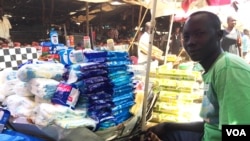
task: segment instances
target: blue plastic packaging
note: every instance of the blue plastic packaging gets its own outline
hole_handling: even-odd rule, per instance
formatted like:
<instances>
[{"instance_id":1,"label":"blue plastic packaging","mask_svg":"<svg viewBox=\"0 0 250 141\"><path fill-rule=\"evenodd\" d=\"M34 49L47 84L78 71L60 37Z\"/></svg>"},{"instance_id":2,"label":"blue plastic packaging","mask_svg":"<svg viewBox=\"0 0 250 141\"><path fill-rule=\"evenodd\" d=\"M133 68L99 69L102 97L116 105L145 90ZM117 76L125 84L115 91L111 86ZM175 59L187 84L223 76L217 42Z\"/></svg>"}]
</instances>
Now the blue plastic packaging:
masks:
<instances>
[{"instance_id":1,"label":"blue plastic packaging","mask_svg":"<svg viewBox=\"0 0 250 141\"><path fill-rule=\"evenodd\" d=\"M72 84L67 84L63 82L61 82L58 86L56 92L55 91L53 98L52 96L51 102L54 104L58 104L70 107L74 109L80 94L78 89L74 88L76 87L71 85Z\"/></svg>"},{"instance_id":2,"label":"blue plastic packaging","mask_svg":"<svg viewBox=\"0 0 250 141\"><path fill-rule=\"evenodd\" d=\"M51 42L41 42L40 45L43 46L49 47L53 45L52 44Z\"/></svg>"},{"instance_id":3,"label":"blue plastic packaging","mask_svg":"<svg viewBox=\"0 0 250 141\"><path fill-rule=\"evenodd\" d=\"M46 141L37 137L32 136L27 134L25 134L18 132L8 129L9 130L5 130L1 135L0 133L0 137L1 141Z\"/></svg>"},{"instance_id":4,"label":"blue plastic packaging","mask_svg":"<svg viewBox=\"0 0 250 141\"><path fill-rule=\"evenodd\" d=\"M4 127L8 121L10 117L10 112L8 110L0 108L0 134L1 134L4 128Z\"/></svg>"},{"instance_id":5,"label":"blue plastic packaging","mask_svg":"<svg viewBox=\"0 0 250 141\"><path fill-rule=\"evenodd\" d=\"M53 28L52 28L50 32L50 38L52 45L58 45L59 44L58 35L57 31Z\"/></svg>"}]
</instances>

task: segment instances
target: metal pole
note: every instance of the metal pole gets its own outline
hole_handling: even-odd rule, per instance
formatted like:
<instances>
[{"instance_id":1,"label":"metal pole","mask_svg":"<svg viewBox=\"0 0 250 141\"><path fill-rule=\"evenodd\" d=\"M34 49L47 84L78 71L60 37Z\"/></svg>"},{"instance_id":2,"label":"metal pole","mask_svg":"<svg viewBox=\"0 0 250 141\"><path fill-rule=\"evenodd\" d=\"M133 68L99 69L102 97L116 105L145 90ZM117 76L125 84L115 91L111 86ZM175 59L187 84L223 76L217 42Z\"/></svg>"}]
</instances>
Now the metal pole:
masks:
<instances>
[{"instance_id":1,"label":"metal pole","mask_svg":"<svg viewBox=\"0 0 250 141\"><path fill-rule=\"evenodd\" d=\"M150 38L148 50L147 66L146 71L145 83L144 94L143 105L142 114L142 123L141 123L142 125L141 130L144 131L146 130L146 124L147 120L146 122L147 105L148 90L149 84L149 77L151 61L152 48L154 35L154 28L156 23L155 19L155 15L157 0L153 0L153 6L151 10L152 10L151 21L152 29L151 27L150 34ZM143 141L144 137L143 135L141 138L141 141Z\"/></svg>"},{"instance_id":2,"label":"metal pole","mask_svg":"<svg viewBox=\"0 0 250 141\"><path fill-rule=\"evenodd\" d=\"M164 60L164 64L168 63L167 62L167 57L169 49L170 38L172 33L172 29L174 20L174 17L175 13L173 13L170 18L171 18L170 27L168 35L168 37L166 49ZM175 8L176 6L176 0L174 0L175 4Z\"/></svg>"}]
</instances>

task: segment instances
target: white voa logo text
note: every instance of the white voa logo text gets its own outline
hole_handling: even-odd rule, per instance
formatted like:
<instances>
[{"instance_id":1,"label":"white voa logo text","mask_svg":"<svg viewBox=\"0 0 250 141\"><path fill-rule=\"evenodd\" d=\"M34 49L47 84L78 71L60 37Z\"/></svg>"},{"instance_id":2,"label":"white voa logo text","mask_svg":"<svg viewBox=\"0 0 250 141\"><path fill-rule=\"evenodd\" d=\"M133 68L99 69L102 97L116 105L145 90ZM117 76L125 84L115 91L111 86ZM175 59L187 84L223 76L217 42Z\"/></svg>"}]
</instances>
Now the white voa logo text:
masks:
<instances>
[{"instance_id":1,"label":"white voa logo text","mask_svg":"<svg viewBox=\"0 0 250 141\"><path fill-rule=\"evenodd\" d=\"M226 129L226 132L228 136L247 136L245 130L243 129Z\"/></svg>"}]
</instances>

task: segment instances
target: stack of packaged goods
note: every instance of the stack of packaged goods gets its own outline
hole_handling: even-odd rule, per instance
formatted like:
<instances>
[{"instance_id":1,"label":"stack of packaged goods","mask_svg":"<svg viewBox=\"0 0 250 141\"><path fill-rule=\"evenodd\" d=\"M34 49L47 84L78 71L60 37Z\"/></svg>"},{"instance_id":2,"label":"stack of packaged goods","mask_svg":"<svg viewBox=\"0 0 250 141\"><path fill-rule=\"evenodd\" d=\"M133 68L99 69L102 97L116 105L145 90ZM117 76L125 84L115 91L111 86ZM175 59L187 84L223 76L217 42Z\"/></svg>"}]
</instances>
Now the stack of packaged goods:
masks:
<instances>
[{"instance_id":1,"label":"stack of packaged goods","mask_svg":"<svg viewBox=\"0 0 250 141\"><path fill-rule=\"evenodd\" d=\"M200 121L201 119L197 113L201 105L202 96L203 94L201 74L199 71L186 70L176 69L165 69L159 67L158 72L158 80L157 80L161 90L157 101L154 107L153 112L153 116L151 120L153 122L162 122L166 121L177 122L181 122Z\"/></svg>"},{"instance_id":2,"label":"stack of packaged goods","mask_svg":"<svg viewBox=\"0 0 250 141\"><path fill-rule=\"evenodd\" d=\"M98 131L119 125L133 116L133 114L130 110L135 104L135 90L133 81L134 77L134 73L129 71L128 67L131 63L127 52L105 51L96 51L91 50L83 52L83 62L75 63L71 65L67 65L59 63L44 61L39 61L39 63L24 64L16 71L3 71L6 73L3 82L4 90L8 89L0 100L9 111L14 119L23 118L27 119L32 124L43 127L54 126L64 129L72 129L80 127L85 127L93 131Z\"/></svg>"},{"instance_id":3,"label":"stack of packaged goods","mask_svg":"<svg viewBox=\"0 0 250 141\"><path fill-rule=\"evenodd\" d=\"M84 51L85 63L80 63L74 64L69 67L67 72L63 75L68 84L73 84L80 90L80 94L78 100L76 104L76 108L86 108L88 116L97 121L97 127L99 130L108 128L112 126L115 126L125 121L132 116L130 112L130 108L134 105L134 88L132 78L133 80L133 73L128 71L127 65L131 63L128 57L128 52L103 51Z\"/></svg>"},{"instance_id":4,"label":"stack of packaged goods","mask_svg":"<svg viewBox=\"0 0 250 141\"><path fill-rule=\"evenodd\" d=\"M41 53L39 50L38 52L40 53L39 60L48 61L54 61L58 62L62 60L60 60L59 51L64 50L65 50L69 47L67 47L63 44L59 42L58 35L57 31L53 28L52 28L50 32L50 41L42 42L40 43L41 49Z\"/></svg>"}]
</instances>

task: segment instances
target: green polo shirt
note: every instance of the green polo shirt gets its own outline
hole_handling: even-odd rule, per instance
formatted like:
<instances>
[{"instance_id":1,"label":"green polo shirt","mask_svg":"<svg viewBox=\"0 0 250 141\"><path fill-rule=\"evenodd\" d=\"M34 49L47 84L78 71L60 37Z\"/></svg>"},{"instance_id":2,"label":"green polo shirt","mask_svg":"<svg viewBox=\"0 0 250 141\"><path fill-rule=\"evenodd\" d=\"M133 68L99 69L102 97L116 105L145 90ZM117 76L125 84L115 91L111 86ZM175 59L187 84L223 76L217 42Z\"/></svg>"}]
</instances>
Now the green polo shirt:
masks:
<instances>
[{"instance_id":1,"label":"green polo shirt","mask_svg":"<svg viewBox=\"0 0 250 141\"><path fill-rule=\"evenodd\" d=\"M213 65L207 73L203 74L204 86L204 97L202 102L202 106L201 110L200 115L206 122L204 129L204 134L203 141L221 141L221 128L223 124L229 125L250 124L250 65L246 63L243 59L235 55L226 52L221 54Z\"/></svg>"}]
</instances>

